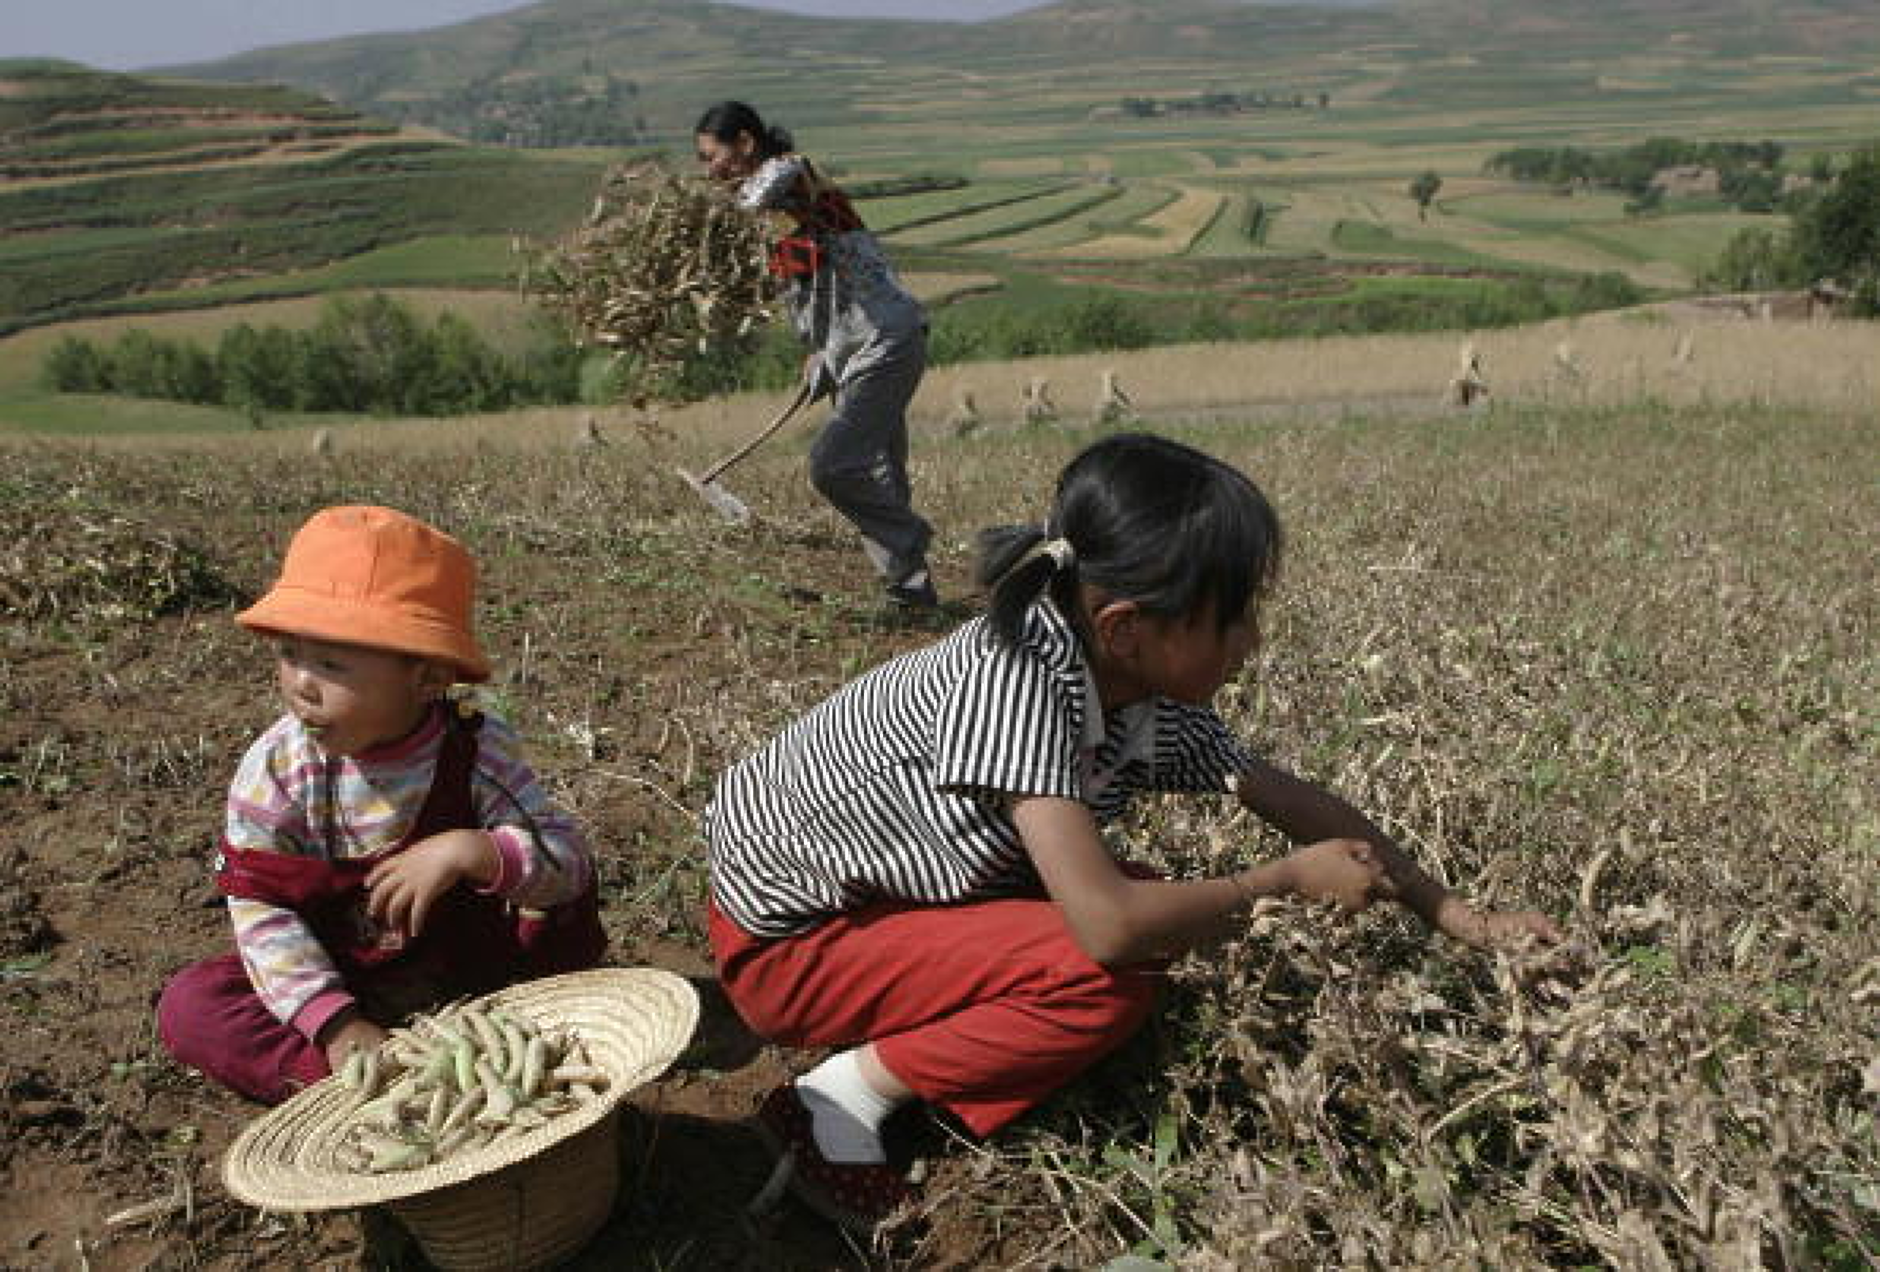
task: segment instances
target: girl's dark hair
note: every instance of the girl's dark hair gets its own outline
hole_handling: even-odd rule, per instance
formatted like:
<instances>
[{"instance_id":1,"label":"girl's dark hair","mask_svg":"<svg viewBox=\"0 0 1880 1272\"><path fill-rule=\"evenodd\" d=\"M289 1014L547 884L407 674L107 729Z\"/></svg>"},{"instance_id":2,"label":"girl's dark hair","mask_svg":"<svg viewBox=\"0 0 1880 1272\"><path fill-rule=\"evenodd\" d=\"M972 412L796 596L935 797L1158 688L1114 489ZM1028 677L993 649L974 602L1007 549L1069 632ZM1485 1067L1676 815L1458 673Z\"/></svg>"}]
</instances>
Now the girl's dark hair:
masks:
<instances>
[{"instance_id":1,"label":"girl's dark hair","mask_svg":"<svg viewBox=\"0 0 1880 1272\"><path fill-rule=\"evenodd\" d=\"M1200 614L1211 605L1216 623L1224 631L1277 576L1283 535L1275 512L1259 489L1240 471L1191 447L1150 434L1116 434L1085 448L1061 473L1047 526L1011 526L985 530L979 537L978 581L990 591L990 623L1001 642L1016 645L1028 609L1046 589L1067 617L1077 614L1078 583L1088 583L1114 599L1131 601L1155 617L1178 618ZM1069 541L1075 560L1063 569L1046 552L1018 565L1033 548L1054 537Z\"/></svg>"},{"instance_id":2,"label":"girl's dark hair","mask_svg":"<svg viewBox=\"0 0 1880 1272\"><path fill-rule=\"evenodd\" d=\"M695 128L695 134L710 135L720 142L729 145L735 143L740 135L748 132L756 142L757 156L763 160L792 152L796 146L792 135L785 127L767 126L755 109L741 101L725 100L708 107L701 115Z\"/></svg>"}]
</instances>

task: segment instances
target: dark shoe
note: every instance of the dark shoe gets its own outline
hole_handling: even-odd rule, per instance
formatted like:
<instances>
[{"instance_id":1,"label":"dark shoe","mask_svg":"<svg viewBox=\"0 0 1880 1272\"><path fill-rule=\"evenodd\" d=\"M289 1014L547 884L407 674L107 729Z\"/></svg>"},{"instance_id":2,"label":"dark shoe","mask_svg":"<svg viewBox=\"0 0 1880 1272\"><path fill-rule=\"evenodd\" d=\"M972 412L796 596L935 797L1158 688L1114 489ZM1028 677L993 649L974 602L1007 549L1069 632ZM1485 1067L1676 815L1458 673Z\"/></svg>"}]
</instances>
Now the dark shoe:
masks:
<instances>
[{"instance_id":1,"label":"dark shoe","mask_svg":"<svg viewBox=\"0 0 1880 1272\"><path fill-rule=\"evenodd\" d=\"M871 1237L878 1227L913 1195L902 1174L889 1164L835 1164L824 1158L813 1137L812 1115L799 1096L793 1082L787 1082L767 1095L757 1114L755 1126L760 1137L778 1158L778 1170L788 1170L787 1185L790 1191L813 1211L859 1235Z\"/></svg>"},{"instance_id":2,"label":"dark shoe","mask_svg":"<svg viewBox=\"0 0 1880 1272\"><path fill-rule=\"evenodd\" d=\"M929 573L924 569L900 581L886 586L886 595L890 605L910 610L931 610L939 607L939 598Z\"/></svg>"}]
</instances>

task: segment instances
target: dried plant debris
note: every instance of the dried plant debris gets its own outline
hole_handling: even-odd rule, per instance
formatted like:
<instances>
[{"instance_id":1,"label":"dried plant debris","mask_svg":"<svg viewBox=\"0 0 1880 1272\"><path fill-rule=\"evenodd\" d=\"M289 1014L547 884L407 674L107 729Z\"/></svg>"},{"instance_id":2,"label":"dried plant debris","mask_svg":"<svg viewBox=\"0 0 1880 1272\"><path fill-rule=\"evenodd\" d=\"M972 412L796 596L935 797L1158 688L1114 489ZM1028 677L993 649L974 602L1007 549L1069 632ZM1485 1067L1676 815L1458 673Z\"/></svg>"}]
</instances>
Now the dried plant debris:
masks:
<instances>
[{"instance_id":1,"label":"dried plant debris","mask_svg":"<svg viewBox=\"0 0 1880 1272\"><path fill-rule=\"evenodd\" d=\"M528 287L570 322L580 340L612 351L620 358L619 377L626 398L640 405L680 397L679 372L691 358L739 352L775 311L776 290L769 268L770 232L761 216L738 206L729 188L648 165L615 168L605 180L587 224L538 256L529 269Z\"/></svg>"},{"instance_id":2,"label":"dried plant debris","mask_svg":"<svg viewBox=\"0 0 1880 1272\"><path fill-rule=\"evenodd\" d=\"M180 536L101 508L61 503L34 505L0 503L0 615L28 620L139 621L170 614L222 607L235 599L235 591L200 548Z\"/></svg>"},{"instance_id":3,"label":"dried plant debris","mask_svg":"<svg viewBox=\"0 0 1880 1272\"><path fill-rule=\"evenodd\" d=\"M393 1032L377 1050L355 1050L346 1061L339 1078L359 1095L342 1151L342 1161L353 1170L373 1173L414 1169L534 1131L598 1099L610 1082L605 1070L592 1062L583 1043L572 1034L543 1032L525 1018L460 1004Z\"/></svg>"}]
</instances>

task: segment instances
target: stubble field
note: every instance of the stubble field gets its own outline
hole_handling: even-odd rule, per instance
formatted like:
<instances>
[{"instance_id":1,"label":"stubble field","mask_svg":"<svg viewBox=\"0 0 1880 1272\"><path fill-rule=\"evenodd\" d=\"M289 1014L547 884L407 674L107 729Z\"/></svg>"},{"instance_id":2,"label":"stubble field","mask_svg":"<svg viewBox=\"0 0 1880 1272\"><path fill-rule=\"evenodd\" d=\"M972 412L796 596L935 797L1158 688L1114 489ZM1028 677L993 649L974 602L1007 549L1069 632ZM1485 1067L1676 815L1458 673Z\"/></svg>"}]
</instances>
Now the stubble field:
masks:
<instances>
[{"instance_id":1,"label":"stubble field","mask_svg":"<svg viewBox=\"0 0 1880 1272\"><path fill-rule=\"evenodd\" d=\"M292 527L327 503L389 502L451 529L483 562L482 630L500 668L489 692L598 847L614 961L672 966L706 990L707 1029L673 1075L635 1094L618 1212L581 1267L1090 1267L1127 1253L1190 1267L1862 1267L1876 1256L1880 862L1880 685L1873 572L1880 449L1869 360L1829 357L1808 333L1865 351L1871 330L1745 325L1699 331L1683 396L1653 388L1677 332L1663 322L1482 339L1496 408L1462 415L1434 407L1456 342L1316 344L1232 351L1279 386L1259 411L1203 400L1208 350L1149 390L1149 363L1125 367L1145 421L1241 464L1273 497L1292 537L1263 652L1219 705L1259 750L1352 796L1436 872L1486 903L1546 909L1573 932L1572 947L1547 959L1485 959L1426 936L1394 909L1343 920L1291 905L1262 910L1232 946L1172 970L1165 1010L1135 1043L996 1142L978 1145L916 1114L895 1128L899 1150L924 1162L923 1205L872 1254L791 1207L757 1222L742 1215L766 1168L743 1120L767 1087L814 1057L756 1045L712 997L700 930L704 869L694 822L715 773L858 671L935 635L877 615L861 554L803 481L801 439L760 455L729 481L763 516L747 530L719 526L669 469L715 449L761 412L746 402L696 430L620 422L603 447L571 448L572 422L357 426L324 458L298 433L142 442L6 442L0 497L0 1030L4 1030L0 1264L40 1268L334 1266L366 1255L357 1221L256 1216L220 1192L216 1156L252 1110L173 1066L154 1043L150 1003L168 975L229 941L207 873L225 785L242 748L273 716L267 660L228 614L265 584ZM1090 435L1081 424L941 436L946 381L930 384L913 462L918 503L941 529L937 565L957 618L971 612L969 536L978 526L1041 516L1053 473ZM1118 848L1176 871L1208 870L1282 848L1223 802L1147 803ZM1805 374L1754 361L1755 332L1818 358ZM1589 370L1572 384L1552 379L1550 351L1565 336ZM157 1217L109 1226L113 1214L155 1199ZM1331 409L1374 394L1393 409Z\"/></svg>"}]
</instances>

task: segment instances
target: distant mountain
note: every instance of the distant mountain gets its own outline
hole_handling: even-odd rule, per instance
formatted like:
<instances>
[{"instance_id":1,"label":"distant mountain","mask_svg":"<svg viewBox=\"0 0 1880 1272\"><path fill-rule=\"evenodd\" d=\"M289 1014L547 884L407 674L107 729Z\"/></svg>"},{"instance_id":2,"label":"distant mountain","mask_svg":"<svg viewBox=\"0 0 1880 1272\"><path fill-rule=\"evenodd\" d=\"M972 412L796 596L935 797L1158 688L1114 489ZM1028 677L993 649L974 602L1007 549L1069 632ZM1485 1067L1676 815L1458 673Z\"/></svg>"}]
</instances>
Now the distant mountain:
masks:
<instances>
[{"instance_id":1,"label":"distant mountain","mask_svg":"<svg viewBox=\"0 0 1880 1272\"><path fill-rule=\"evenodd\" d=\"M997 20L974 22L825 19L695 0L548 0L516 10L429 31L367 36L271 49L177 70L209 79L287 82L390 118L426 123L466 137L512 143L680 141L701 103L736 95L787 109L784 118L809 126L853 118L856 106L906 98L915 86L953 83L1021 105L1045 83L1110 99L1135 91L1170 93L1200 77L1286 77L1291 88L1334 89L1360 75L1358 51L1371 46L1425 49L1430 57L1493 58L1505 73L1497 92L1519 91L1525 64L1548 70L1566 58L1594 64L1669 46L1686 58L1797 55L1849 56L1880 49L1880 7L1872 0L1402 0L1381 4L1273 4L1260 0L1066 0Z\"/></svg>"}]
</instances>

